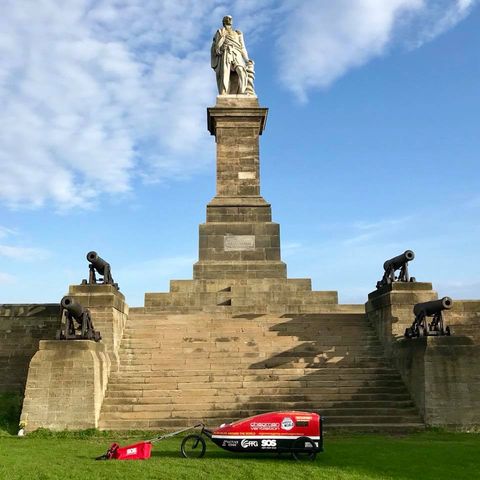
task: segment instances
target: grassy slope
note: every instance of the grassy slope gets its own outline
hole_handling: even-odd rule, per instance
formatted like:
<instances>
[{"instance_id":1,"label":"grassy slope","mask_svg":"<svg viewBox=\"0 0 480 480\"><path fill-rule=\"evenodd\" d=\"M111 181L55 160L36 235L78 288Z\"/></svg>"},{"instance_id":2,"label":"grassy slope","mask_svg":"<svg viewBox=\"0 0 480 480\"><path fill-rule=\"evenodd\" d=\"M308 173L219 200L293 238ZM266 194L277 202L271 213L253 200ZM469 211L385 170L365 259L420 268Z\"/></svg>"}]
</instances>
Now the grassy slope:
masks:
<instances>
[{"instance_id":1,"label":"grassy slope","mask_svg":"<svg viewBox=\"0 0 480 480\"><path fill-rule=\"evenodd\" d=\"M37 437L33 436L24 438L0 437L0 479L16 480L33 478L37 480L58 479L114 479L118 480L137 479L276 479L324 479L335 480L350 479L456 480L480 478L480 436L472 434L453 434L429 432L401 438L368 435L347 437L342 436L325 438L326 452L319 454L315 462L295 462L287 456L279 458L275 455L236 455L220 449L208 441L206 456L202 459L184 459L179 456L180 439L176 437L157 443L154 447L152 458L145 461L112 461L96 462L92 459L106 450L112 440L108 438ZM134 441L122 439L119 443L123 446Z\"/></svg>"}]
</instances>

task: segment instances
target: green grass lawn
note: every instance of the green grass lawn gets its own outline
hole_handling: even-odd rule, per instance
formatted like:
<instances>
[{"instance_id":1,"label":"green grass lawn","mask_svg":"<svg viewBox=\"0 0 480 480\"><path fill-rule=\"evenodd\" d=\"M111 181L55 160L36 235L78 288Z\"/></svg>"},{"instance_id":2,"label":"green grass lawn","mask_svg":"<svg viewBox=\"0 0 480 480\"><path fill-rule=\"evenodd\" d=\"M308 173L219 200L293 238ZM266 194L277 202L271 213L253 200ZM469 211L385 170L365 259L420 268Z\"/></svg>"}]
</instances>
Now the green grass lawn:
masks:
<instances>
[{"instance_id":1,"label":"green grass lawn","mask_svg":"<svg viewBox=\"0 0 480 480\"><path fill-rule=\"evenodd\" d=\"M150 432L141 436L131 433L127 436L118 434L92 431L54 434L42 432L19 438L13 435L17 432L21 398L17 395L0 395L0 480L77 480L212 479L318 480L394 479L413 480L480 480L480 434L428 432L401 437L369 435L343 436L339 435L325 436L325 452L319 454L314 462L296 462L288 455L278 456L274 454L234 454L220 449L207 439L207 453L203 459L185 459L180 456L181 437L170 438L154 445L151 459L143 461L95 461L94 458L104 453L114 440L124 446L155 435Z\"/></svg>"},{"instance_id":2,"label":"green grass lawn","mask_svg":"<svg viewBox=\"0 0 480 480\"><path fill-rule=\"evenodd\" d=\"M296 462L287 455L278 458L275 454L234 454L218 448L208 441L206 455L201 459L185 459L180 456L179 450L181 439L177 437L162 441L154 445L151 459L142 461L94 461L95 457L103 453L115 438L123 446L138 439L132 436L128 438L101 436L95 437L75 438L71 434L48 437L40 435L21 438L5 435L0 438L0 478L7 480L33 479L37 480L58 479L116 479L120 480L143 479L290 479L377 479L440 480L480 479L480 436L476 434L457 434L428 432L404 437L393 437L373 435L335 436L325 438L326 451L318 455L315 461Z\"/></svg>"}]
</instances>

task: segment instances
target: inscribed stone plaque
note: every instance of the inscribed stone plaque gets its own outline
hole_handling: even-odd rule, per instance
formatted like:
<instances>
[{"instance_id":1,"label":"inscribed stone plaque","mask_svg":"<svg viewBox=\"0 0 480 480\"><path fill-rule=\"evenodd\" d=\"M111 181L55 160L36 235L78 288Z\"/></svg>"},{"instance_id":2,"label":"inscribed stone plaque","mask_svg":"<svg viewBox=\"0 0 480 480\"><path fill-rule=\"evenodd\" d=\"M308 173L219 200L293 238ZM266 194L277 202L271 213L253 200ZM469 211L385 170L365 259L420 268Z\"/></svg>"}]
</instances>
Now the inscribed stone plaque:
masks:
<instances>
[{"instance_id":1,"label":"inscribed stone plaque","mask_svg":"<svg viewBox=\"0 0 480 480\"><path fill-rule=\"evenodd\" d=\"M255 250L255 235L225 235L224 238L224 251L242 251Z\"/></svg>"},{"instance_id":2,"label":"inscribed stone plaque","mask_svg":"<svg viewBox=\"0 0 480 480\"><path fill-rule=\"evenodd\" d=\"M256 177L256 173L254 172L238 172L238 178L241 179L255 179Z\"/></svg>"}]
</instances>

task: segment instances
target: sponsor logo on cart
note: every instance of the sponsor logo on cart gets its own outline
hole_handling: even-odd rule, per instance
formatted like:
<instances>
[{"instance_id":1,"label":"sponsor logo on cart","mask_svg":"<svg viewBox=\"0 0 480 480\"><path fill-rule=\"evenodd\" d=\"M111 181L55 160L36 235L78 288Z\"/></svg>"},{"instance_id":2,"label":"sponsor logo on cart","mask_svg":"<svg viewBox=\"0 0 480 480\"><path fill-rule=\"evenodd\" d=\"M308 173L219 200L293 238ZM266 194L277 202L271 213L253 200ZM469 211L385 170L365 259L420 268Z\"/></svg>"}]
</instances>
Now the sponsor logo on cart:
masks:
<instances>
[{"instance_id":1,"label":"sponsor logo on cart","mask_svg":"<svg viewBox=\"0 0 480 480\"><path fill-rule=\"evenodd\" d=\"M241 441L241 445L243 448L258 447L258 441L254 440L250 440L244 439Z\"/></svg>"},{"instance_id":2,"label":"sponsor logo on cart","mask_svg":"<svg viewBox=\"0 0 480 480\"><path fill-rule=\"evenodd\" d=\"M238 440L224 440L222 444L222 447L229 447L233 448L238 446Z\"/></svg>"},{"instance_id":3,"label":"sponsor logo on cart","mask_svg":"<svg viewBox=\"0 0 480 480\"><path fill-rule=\"evenodd\" d=\"M280 428L280 424L276 422L253 422L251 423L250 424L250 428L253 430L268 430L270 431L275 430L279 430Z\"/></svg>"},{"instance_id":4,"label":"sponsor logo on cart","mask_svg":"<svg viewBox=\"0 0 480 480\"><path fill-rule=\"evenodd\" d=\"M294 423L292 419L288 417L286 417L282 420L281 425L281 427L282 429L287 431L291 430L294 426Z\"/></svg>"},{"instance_id":5,"label":"sponsor logo on cart","mask_svg":"<svg viewBox=\"0 0 480 480\"><path fill-rule=\"evenodd\" d=\"M129 448L128 450L127 448L126 454L129 455L133 455L137 454L137 448Z\"/></svg>"},{"instance_id":6,"label":"sponsor logo on cart","mask_svg":"<svg viewBox=\"0 0 480 480\"><path fill-rule=\"evenodd\" d=\"M261 442L261 448L264 449L276 449L277 445L277 441L274 439L263 439Z\"/></svg>"}]
</instances>

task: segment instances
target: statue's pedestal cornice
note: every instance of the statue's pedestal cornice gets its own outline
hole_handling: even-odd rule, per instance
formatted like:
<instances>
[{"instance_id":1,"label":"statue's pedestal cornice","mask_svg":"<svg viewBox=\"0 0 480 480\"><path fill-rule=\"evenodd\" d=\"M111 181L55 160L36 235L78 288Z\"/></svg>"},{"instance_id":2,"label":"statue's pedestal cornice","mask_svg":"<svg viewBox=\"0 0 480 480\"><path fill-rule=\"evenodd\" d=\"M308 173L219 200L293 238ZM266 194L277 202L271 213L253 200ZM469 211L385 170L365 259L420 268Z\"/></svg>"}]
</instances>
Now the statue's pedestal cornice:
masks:
<instances>
[{"instance_id":1,"label":"statue's pedestal cornice","mask_svg":"<svg viewBox=\"0 0 480 480\"><path fill-rule=\"evenodd\" d=\"M207 119L208 129L211 134L217 136L217 126L220 125L226 128L230 127L234 128L240 126L255 126L258 130L260 136L265 128L268 112L268 108L260 107L256 96L248 95L217 95L216 105L207 109Z\"/></svg>"}]
</instances>

